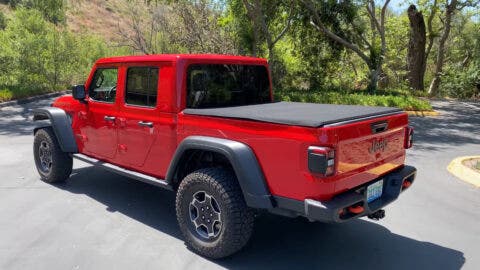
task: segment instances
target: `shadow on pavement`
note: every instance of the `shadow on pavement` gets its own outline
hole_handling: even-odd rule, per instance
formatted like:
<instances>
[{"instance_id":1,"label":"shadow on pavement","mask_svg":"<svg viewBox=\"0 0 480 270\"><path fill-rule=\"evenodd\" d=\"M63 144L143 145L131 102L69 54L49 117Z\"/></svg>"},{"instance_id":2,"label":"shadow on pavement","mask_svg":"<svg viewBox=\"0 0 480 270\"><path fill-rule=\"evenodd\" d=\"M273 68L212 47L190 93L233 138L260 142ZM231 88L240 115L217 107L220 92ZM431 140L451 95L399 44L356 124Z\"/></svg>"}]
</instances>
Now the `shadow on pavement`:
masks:
<instances>
[{"instance_id":1,"label":"shadow on pavement","mask_svg":"<svg viewBox=\"0 0 480 270\"><path fill-rule=\"evenodd\" d=\"M249 245L240 253L230 258L212 262L229 269L257 269L261 268L276 269L375 269L460 269L466 260L462 252L427 242L420 241L392 233L384 227L373 222L358 220L343 224L333 224L311 223L303 219L291 219L265 214L258 218L254 234ZM77 194L84 194L107 206L107 211L117 211L148 226L182 240L181 234L176 222L174 201L175 197L174 193L139 182L93 167L75 169L67 183L55 187Z\"/></svg>"},{"instance_id":2,"label":"shadow on pavement","mask_svg":"<svg viewBox=\"0 0 480 270\"><path fill-rule=\"evenodd\" d=\"M32 119L33 119L33 114L32 109L42 107L50 106L51 99L47 99L29 103L14 105L16 106L1 108L0 111L0 135L8 135L12 136L27 135L32 135L35 124Z\"/></svg>"},{"instance_id":3,"label":"shadow on pavement","mask_svg":"<svg viewBox=\"0 0 480 270\"><path fill-rule=\"evenodd\" d=\"M414 148L419 149L436 151L445 146L453 147L466 144L480 144L480 103L452 102L444 101L434 103L434 109L440 112L440 116L436 117L411 117L410 122L415 129L414 142Z\"/></svg>"}]
</instances>

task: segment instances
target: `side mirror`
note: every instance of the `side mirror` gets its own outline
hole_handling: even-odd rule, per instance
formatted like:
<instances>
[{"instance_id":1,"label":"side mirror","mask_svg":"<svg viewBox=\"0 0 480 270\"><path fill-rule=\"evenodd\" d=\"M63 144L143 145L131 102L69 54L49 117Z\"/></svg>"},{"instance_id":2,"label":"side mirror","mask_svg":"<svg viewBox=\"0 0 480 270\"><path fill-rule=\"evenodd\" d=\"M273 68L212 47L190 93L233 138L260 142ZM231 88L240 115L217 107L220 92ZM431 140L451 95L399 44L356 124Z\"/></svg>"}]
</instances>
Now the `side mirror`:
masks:
<instances>
[{"instance_id":1,"label":"side mirror","mask_svg":"<svg viewBox=\"0 0 480 270\"><path fill-rule=\"evenodd\" d=\"M86 98L86 93L85 86L83 85L76 85L72 87L72 95L74 99L82 101Z\"/></svg>"}]
</instances>

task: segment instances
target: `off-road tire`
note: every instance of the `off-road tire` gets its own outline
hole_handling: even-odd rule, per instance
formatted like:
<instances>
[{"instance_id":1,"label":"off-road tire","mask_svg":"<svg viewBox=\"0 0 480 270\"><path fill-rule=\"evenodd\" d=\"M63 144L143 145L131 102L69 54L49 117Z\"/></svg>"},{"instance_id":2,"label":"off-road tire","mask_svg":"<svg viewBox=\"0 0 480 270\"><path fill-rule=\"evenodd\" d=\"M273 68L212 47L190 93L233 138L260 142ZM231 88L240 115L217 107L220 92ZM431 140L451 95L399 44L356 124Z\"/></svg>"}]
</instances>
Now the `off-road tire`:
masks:
<instances>
[{"instance_id":1,"label":"off-road tire","mask_svg":"<svg viewBox=\"0 0 480 270\"><path fill-rule=\"evenodd\" d=\"M62 151L55 135L52 129L47 127L39 130L35 134L33 147L35 164L42 181L49 183L56 183L65 181L70 175L72 171L73 160L69 154ZM46 146L51 155L51 164L48 166L42 166L42 162L40 156L42 152L41 147L45 150Z\"/></svg>"},{"instance_id":2,"label":"off-road tire","mask_svg":"<svg viewBox=\"0 0 480 270\"><path fill-rule=\"evenodd\" d=\"M226 257L239 251L246 245L252 234L254 222L254 211L246 206L242 192L234 174L229 170L221 168L204 168L189 174L182 180L179 186L176 197L176 210L178 223L185 239L185 244L191 249L201 255L210 258L216 259ZM192 220L190 210L193 195L203 191L209 194L217 201L220 212L221 222L221 228L217 236L212 239L205 239L193 229L195 225Z\"/></svg>"}]
</instances>

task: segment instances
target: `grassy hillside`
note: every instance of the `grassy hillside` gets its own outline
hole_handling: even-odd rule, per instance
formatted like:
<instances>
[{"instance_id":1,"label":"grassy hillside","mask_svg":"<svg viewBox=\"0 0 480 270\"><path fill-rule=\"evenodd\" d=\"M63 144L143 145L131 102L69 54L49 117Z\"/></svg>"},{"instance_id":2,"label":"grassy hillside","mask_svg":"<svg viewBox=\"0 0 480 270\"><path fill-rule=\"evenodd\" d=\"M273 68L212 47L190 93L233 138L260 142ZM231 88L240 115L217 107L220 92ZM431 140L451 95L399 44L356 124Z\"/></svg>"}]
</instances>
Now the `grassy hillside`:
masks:
<instances>
[{"instance_id":1,"label":"grassy hillside","mask_svg":"<svg viewBox=\"0 0 480 270\"><path fill-rule=\"evenodd\" d=\"M108 42L116 43L118 40L118 30L120 26L123 29L128 28L128 20L123 12L125 9L124 1L120 0L67 0L67 20L66 18L67 27L74 33L87 33L97 35L104 38ZM12 10L8 4L0 3L0 11L6 14L10 14Z\"/></svg>"},{"instance_id":2,"label":"grassy hillside","mask_svg":"<svg viewBox=\"0 0 480 270\"><path fill-rule=\"evenodd\" d=\"M75 1L71 0L68 2L67 17L67 25L74 33L85 32L96 34L102 37L107 41L114 42L118 42L118 32L120 26L123 30L128 27L128 22L125 15L121 13L124 8L121 0L77 0Z\"/></svg>"}]
</instances>

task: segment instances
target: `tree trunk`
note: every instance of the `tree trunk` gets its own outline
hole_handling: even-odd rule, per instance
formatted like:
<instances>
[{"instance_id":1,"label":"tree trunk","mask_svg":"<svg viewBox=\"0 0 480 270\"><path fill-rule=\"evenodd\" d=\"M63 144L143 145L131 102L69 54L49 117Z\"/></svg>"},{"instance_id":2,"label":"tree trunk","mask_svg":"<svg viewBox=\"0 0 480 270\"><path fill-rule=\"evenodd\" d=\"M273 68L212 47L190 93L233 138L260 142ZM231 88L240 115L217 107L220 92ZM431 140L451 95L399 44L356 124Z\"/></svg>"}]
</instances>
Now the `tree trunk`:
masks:
<instances>
[{"instance_id":1,"label":"tree trunk","mask_svg":"<svg viewBox=\"0 0 480 270\"><path fill-rule=\"evenodd\" d=\"M428 43L427 48L425 54L425 63L427 62L428 58L434 43L435 35L433 28L433 21L437 12L438 0L434 0L433 3L431 10L431 12L428 17L427 21L428 37Z\"/></svg>"},{"instance_id":2,"label":"tree trunk","mask_svg":"<svg viewBox=\"0 0 480 270\"><path fill-rule=\"evenodd\" d=\"M424 78L426 67L426 59L425 55L426 41L426 30L424 18L422 13L417 10L415 5L411 5L408 9L408 15L410 23L410 36L408 48L407 61L408 75L409 83L410 87L416 90L424 91Z\"/></svg>"},{"instance_id":3,"label":"tree trunk","mask_svg":"<svg viewBox=\"0 0 480 270\"><path fill-rule=\"evenodd\" d=\"M273 46L271 48L269 45L268 50L268 54L269 70L269 74L272 81L274 87L277 87L278 85L277 76L277 64Z\"/></svg>"},{"instance_id":4,"label":"tree trunk","mask_svg":"<svg viewBox=\"0 0 480 270\"><path fill-rule=\"evenodd\" d=\"M257 50L259 41L259 37L258 33L256 29L253 29L253 41L251 46L252 52L252 56L257 57L258 55L258 54Z\"/></svg>"},{"instance_id":5,"label":"tree trunk","mask_svg":"<svg viewBox=\"0 0 480 270\"><path fill-rule=\"evenodd\" d=\"M452 0L450 4L448 4L445 10L444 29L439 42L434 77L430 85L428 92L430 96L437 96L441 80L445 55L445 47L451 28L451 22L455 11L457 6L458 0Z\"/></svg>"},{"instance_id":6,"label":"tree trunk","mask_svg":"<svg viewBox=\"0 0 480 270\"><path fill-rule=\"evenodd\" d=\"M381 71L381 64L377 64L377 65L370 68L369 80L369 84L367 88L367 91L371 94L375 94L377 89L379 78Z\"/></svg>"}]
</instances>

